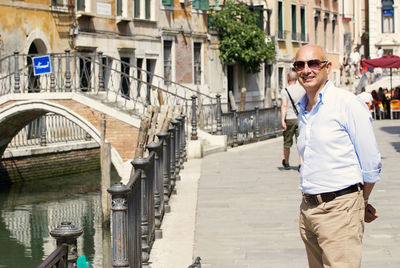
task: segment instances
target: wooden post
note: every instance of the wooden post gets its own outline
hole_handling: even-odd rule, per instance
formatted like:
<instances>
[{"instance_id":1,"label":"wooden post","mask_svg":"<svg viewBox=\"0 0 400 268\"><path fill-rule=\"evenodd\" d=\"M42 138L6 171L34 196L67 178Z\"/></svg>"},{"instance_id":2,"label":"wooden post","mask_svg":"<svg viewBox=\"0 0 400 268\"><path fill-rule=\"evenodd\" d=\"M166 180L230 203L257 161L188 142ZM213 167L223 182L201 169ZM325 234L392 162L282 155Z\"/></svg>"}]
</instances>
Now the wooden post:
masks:
<instances>
[{"instance_id":1,"label":"wooden post","mask_svg":"<svg viewBox=\"0 0 400 268\"><path fill-rule=\"evenodd\" d=\"M111 201L110 196L107 191L111 185L111 144L105 141L106 133L106 119L105 114L101 114L101 128L100 126L101 132L101 140L100 145L101 149L101 153L100 157L101 161L101 201L102 209L103 223L108 225L110 221L110 207Z\"/></svg>"},{"instance_id":2,"label":"wooden post","mask_svg":"<svg viewBox=\"0 0 400 268\"><path fill-rule=\"evenodd\" d=\"M247 92L246 88L242 88L241 91L240 107L240 111L244 111L245 110L246 96L246 90Z\"/></svg>"},{"instance_id":3,"label":"wooden post","mask_svg":"<svg viewBox=\"0 0 400 268\"><path fill-rule=\"evenodd\" d=\"M231 106L231 108L230 106L231 110L236 110L236 103L233 95L233 91L229 91L228 93Z\"/></svg>"},{"instance_id":4,"label":"wooden post","mask_svg":"<svg viewBox=\"0 0 400 268\"><path fill-rule=\"evenodd\" d=\"M151 120L151 112L148 111L148 112L144 118L142 118L139 131L137 146L135 152L135 157L133 158L139 158L143 157L144 152L146 143L147 143L147 135Z\"/></svg>"},{"instance_id":5,"label":"wooden post","mask_svg":"<svg viewBox=\"0 0 400 268\"><path fill-rule=\"evenodd\" d=\"M160 106L164 105L164 101L162 92L160 88L157 89L158 97L158 98Z\"/></svg>"}]
</instances>

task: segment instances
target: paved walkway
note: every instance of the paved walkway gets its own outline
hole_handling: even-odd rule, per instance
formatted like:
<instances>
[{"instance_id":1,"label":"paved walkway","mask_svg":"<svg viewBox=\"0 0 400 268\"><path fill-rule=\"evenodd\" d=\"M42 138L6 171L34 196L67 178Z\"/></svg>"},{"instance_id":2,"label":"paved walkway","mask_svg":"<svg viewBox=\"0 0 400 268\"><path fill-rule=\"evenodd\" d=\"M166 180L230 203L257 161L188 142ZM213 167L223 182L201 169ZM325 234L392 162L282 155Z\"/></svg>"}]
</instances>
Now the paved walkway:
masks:
<instances>
[{"instance_id":1,"label":"paved walkway","mask_svg":"<svg viewBox=\"0 0 400 268\"><path fill-rule=\"evenodd\" d=\"M298 186L299 178L296 168L298 163L297 153L292 153L290 163L294 169L286 171L281 168L282 150L282 137L231 149L227 152L210 155L200 160L191 160L186 163L182 175L182 180L177 183L178 194L173 196L171 200L172 211L163 219L163 238L155 242L150 259L152 268L185 268L192 263L192 259L197 256L202 257L202 267L223 268L255 267L296 268L308 267L304 247L298 232L298 213L301 196ZM400 211L399 207L400 183L400 120L374 121L375 132L382 157L383 166L382 179L376 186L369 200L376 207L380 216L376 221L366 225L362 268L393 267L400 267Z\"/></svg>"}]
</instances>

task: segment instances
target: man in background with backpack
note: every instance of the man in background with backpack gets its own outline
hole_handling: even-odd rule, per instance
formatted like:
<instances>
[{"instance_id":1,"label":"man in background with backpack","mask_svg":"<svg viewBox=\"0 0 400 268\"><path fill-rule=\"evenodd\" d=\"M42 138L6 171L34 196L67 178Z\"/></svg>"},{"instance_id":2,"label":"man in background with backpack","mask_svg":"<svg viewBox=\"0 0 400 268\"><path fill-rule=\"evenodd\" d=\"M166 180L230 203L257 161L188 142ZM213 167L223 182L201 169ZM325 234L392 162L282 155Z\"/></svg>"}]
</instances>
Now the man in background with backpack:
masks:
<instances>
[{"instance_id":1,"label":"man in background with backpack","mask_svg":"<svg viewBox=\"0 0 400 268\"><path fill-rule=\"evenodd\" d=\"M282 164L285 170L290 170L289 159L290 153L290 149L293 143L293 137L296 136L296 140L299 134L297 122L298 108L299 110L298 104L299 100L304 96L305 92L304 88L297 82L297 73L291 68L287 75L288 83L288 87L281 91L282 102L281 100L281 119L283 130L283 139L284 137L283 149L284 159L282 160ZM302 161L300 157L300 162L298 168L299 172L301 165Z\"/></svg>"}]
</instances>

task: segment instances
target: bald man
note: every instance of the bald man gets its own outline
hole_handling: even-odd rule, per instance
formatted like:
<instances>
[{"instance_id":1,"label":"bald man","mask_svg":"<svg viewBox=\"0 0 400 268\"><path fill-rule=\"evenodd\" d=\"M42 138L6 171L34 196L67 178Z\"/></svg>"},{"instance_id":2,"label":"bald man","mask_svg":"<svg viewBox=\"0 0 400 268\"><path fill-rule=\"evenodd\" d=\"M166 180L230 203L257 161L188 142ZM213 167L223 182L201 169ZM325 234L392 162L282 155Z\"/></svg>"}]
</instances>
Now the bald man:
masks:
<instances>
[{"instance_id":1,"label":"bald man","mask_svg":"<svg viewBox=\"0 0 400 268\"><path fill-rule=\"evenodd\" d=\"M298 118L299 132L297 146L303 161L300 173L300 188L303 195L300 211L299 225L301 236L305 245L308 258L309 266L313 268L333 267L344 268L358 268L361 264L362 240L364 228L364 222L370 222L377 218L376 210L368 203L368 199L374 185L380 178L381 166L381 159L372 127L372 118L365 104L353 94L342 89L336 88L328 78L332 64L329 60L325 51L322 47L309 44L300 48L296 54L293 65L298 75L298 80L305 90L306 94L299 102L300 109Z\"/></svg>"}]
</instances>

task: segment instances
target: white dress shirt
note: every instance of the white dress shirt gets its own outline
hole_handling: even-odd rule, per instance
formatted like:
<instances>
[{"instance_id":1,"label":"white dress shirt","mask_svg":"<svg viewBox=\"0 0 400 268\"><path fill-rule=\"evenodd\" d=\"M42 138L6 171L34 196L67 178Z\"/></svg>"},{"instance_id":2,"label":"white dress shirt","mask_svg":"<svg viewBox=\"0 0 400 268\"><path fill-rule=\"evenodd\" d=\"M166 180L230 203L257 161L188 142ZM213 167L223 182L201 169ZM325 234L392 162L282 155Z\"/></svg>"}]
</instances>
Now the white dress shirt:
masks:
<instances>
[{"instance_id":1,"label":"white dress shirt","mask_svg":"<svg viewBox=\"0 0 400 268\"><path fill-rule=\"evenodd\" d=\"M352 93L336 87L328 80L319 95L318 102L310 112L306 111L308 99L306 95L299 101L300 111L298 119L299 131L297 146L303 160L300 175L300 188L303 193L316 194L340 190L354 184L367 182L374 183L380 179L381 159L372 127L372 118L365 104Z\"/></svg>"}]
</instances>

